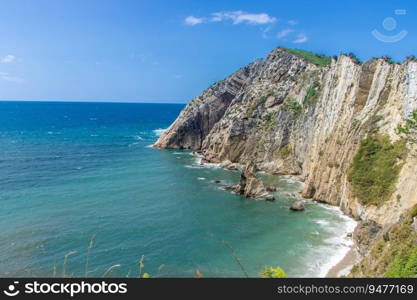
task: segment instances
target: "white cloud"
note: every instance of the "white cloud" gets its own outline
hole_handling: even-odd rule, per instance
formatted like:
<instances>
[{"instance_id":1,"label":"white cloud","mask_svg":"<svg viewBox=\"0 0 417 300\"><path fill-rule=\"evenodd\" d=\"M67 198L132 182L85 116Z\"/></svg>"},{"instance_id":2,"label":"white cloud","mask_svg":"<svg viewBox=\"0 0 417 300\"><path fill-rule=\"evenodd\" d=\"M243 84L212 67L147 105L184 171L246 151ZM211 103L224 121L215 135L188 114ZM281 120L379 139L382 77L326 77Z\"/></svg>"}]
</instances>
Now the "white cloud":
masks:
<instances>
[{"instance_id":1,"label":"white cloud","mask_svg":"<svg viewBox=\"0 0 417 300\"><path fill-rule=\"evenodd\" d=\"M13 55L11 54L9 54L5 56L0 59L1 63L11 63L17 58Z\"/></svg>"},{"instance_id":2,"label":"white cloud","mask_svg":"<svg viewBox=\"0 0 417 300\"><path fill-rule=\"evenodd\" d=\"M298 34L296 39L292 42L295 43L305 43L308 39L308 38L305 34L301 33L302 34Z\"/></svg>"},{"instance_id":3,"label":"white cloud","mask_svg":"<svg viewBox=\"0 0 417 300\"><path fill-rule=\"evenodd\" d=\"M0 72L0 80L4 81L15 82L22 82L22 79L17 77L12 76L8 73L4 72Z\"/></svg>"},{"instance_id":4,"label":"white cloud","mask_svg":"<svg viewBox=\"0 0 417 300\"><path fill-rule=\"evenodd\" d=\"M194 25L200 24L204 22L204 19L202 18L198 18L193 16L189 16L187 17L186 17L184 21L185 23L185 24L193 26Z\"/></svg>"},{"instance_id":5,"label":"white cloud","mask_svg":"<svg viewBox=\"0 0 417 300\"><path fill-rule=\"evenodd\" d=\"M191 26L204 23L213 22L232 21L232 23L236 25L239 24L264 25L273 23L277 21L277 18L271 16L265 13L257 13L259 14L249 13L238 10L239 11L222 12L218 12L212 13L210 17L198 17L190 16L186 17L184 21L186 25L191 25Z\"/></svg>"},{"instance_id":6,"label":"white cloud","mask_svg":"<svg viewBox=\"0 0 417 300\"><path fill-rule=\"evenodd\" d=\"M292 29L285 29L281 30L281 31L277 33L276 37L279 39L281 39L285 37L291 33L295 31Z\"/></svg>"},{"instance_id":7,"label":"white cloud","mask_svg":"<svg viewBox=\"0 0 417 300\"><path fill-rule=\"evenodd\" d=\"M276 22L277 18L270 16L265 13L260 13L256 14L244 12L239 10L240 11L223 12L219 12L213 13L210 19L211 22L219 22L227 20L231 20L233 24L238 24L245 23L253 25L259 25L270 24Z\"/></svg>"},{"instance_id":8,"label":"white cloud","mask_svg":"<svg viewBox=\"0 0 417 300\"><path fill-rule=\"evenodd\" d=\"M298 21L294 20L289 20L287 23L290 25L297 25L298 23Z\"/></svg>"}]
</instances>

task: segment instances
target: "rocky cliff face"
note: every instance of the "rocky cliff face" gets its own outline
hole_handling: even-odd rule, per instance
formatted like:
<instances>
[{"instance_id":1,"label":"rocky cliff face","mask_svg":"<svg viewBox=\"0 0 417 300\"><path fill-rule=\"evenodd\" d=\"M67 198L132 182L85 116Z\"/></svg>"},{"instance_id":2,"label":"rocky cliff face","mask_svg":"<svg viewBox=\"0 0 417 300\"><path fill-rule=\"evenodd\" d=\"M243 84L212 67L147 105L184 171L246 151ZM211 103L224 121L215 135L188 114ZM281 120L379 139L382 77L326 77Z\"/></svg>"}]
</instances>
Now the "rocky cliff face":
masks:
<instances>
[{"instance_id":1,"label":"rocky cliff face","mask_svg":"<svg viewBox=\"0 0 417 300\"><path fill-rule=\"evenodd\" d=\"M417 62L411 58L399 65L383 58L374 59L362 64L345 54L333 59L327 66L319 66L282 48L277 48L262 61L257 61L215 84L189 103L169 129L162 135L154 146L158 148L181 148L201 150L206 160L211 162L254 163L258 169L273 174L287 174L298 175L305 183L303 196L338 206L346 213L364 222L373 222L382 230L390 228L405 211L417 203L417 162L413 145L407 145L408 155L401 160L402 168L389 199L380 205L363 205L356 197L348 177L353 158L363 139L373 134L385 134L394 142L400 139L397 130L398 124L403 124L413 110L417 108Z\"/></svg>"}]
</instances>

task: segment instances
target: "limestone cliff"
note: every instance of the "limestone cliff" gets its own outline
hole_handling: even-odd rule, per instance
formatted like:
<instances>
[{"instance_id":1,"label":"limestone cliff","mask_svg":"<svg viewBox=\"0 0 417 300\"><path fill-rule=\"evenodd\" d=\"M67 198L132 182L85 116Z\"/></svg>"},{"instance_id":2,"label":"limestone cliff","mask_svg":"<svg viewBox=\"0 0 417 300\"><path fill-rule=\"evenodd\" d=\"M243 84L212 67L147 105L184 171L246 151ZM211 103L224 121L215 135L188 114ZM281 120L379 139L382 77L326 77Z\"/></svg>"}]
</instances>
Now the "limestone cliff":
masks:
<instances>
[{"instance_id":1,"label":"limestone cliff","mask_svg":"<svg viewBox=\"0 0 417 300\"><path fill-rule=\"evenodd\" d=\"M328 64L318 64L284 48L277 48L269 54L265 60L255 62L213 85L188 104L177 119L159 139L154 146L158 148L200 149L205 159L210 162L255 163L258 169L273 174L287 174L298 175L305 183L303 196L338 206L346 213L366 223L376 224L381 234L397 222L403 213L417 203L417 161L413 144L407 144L407 155L398 159L401 169L387 200L377 205L366 205L359 200L348 177L353 159L364 139L374 134L384 134L393 142L400 140L397 128L406 121L410 113L417 108L417 62L410 58L400 64L391 62L388 58L376 58L361 64L353 57L345 55L328 59Z\"/></svg>"}]
</instances>

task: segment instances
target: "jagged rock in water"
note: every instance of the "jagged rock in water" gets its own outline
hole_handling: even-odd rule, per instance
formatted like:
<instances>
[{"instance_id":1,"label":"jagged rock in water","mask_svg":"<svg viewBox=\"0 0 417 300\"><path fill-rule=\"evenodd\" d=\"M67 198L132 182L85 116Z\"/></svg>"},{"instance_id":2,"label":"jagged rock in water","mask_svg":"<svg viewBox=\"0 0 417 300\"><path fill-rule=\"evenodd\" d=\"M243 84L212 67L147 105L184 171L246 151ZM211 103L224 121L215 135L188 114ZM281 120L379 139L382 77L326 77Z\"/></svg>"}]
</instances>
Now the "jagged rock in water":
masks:
<instances>
[{"instance_id":1,"label":"jagged rock in water","mask_svg":"<svg viewBox=\"0 0 417 300\"><path fill-rule=\"evenodd\" d=\"M266 190L269 192L273 192L277 191L277 188L275 186L269 185L267 187L266 185Z\"/></svg>"},{"instance_id":2,"label":"jagged rock in water","mask_svg":"<svg viewBox=\"0 0 417 300\"><path fill-rule=\"evenodd\" d=\"M256 165L249 163L241 174L239 188L238 193L245 197L249 197L254 198L261 200L272 201L276 199L270 194L266 190L261 180L256 177Z\"/></svg>"},{"instance_id":3,"label":"jagged rock in water","mask_svg":"<svg viewBox=\"0 0 417 300\"><path fill-rule=\"evenodd\" d=\"M226 190L230 190L234 191L238 193L240 189L240 185L232 185L230 186L224 186L223 189Z\"/></svg>"},{"instance_id":4,"label":"jagged rock in water","mask_svg":"<svg viewBox=\"0 0 417 300\"><path fill-rule=\"evenodd\" d=\"M290 210L295 211L304 211L305 207L304 208L304 203L301 201L297 201L295 202L291 205Z\"/></svg>"},{"instance_id":5,"label":"jagged rock in water","mask_svg":"<svg viewBox=\"0 0 417 300\"><path fill-rule=\"evenodd\" d=\"M222 162L219 166L222 168L233 171L236 170L238 170L238 165L229 161L230 160L225 160L227 161Z\"/></svg>"}]
</instances>

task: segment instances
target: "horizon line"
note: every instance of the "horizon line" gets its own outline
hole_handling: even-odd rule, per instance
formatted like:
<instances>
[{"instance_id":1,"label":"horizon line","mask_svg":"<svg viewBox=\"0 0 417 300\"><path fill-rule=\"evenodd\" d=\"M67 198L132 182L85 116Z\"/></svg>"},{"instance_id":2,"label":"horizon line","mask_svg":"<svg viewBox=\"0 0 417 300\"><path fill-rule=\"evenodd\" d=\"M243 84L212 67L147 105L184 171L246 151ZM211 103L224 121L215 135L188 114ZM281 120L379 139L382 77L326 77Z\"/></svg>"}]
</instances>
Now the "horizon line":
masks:
<instances>
[{"instance_id":1,"label":"horizon line","mask_svg":"<svg viewBox=\"0 0 417 300\"><path fill-rule=\"evenodd\" d=\"M0 99L0 102L42 102L63 103L119 103L126 104L130 103L135 104L186 104L189 102L155 102L135 101L118 101L112 100L108 101L98 100L10 100Z\"/></svg>"}]
</instances>

